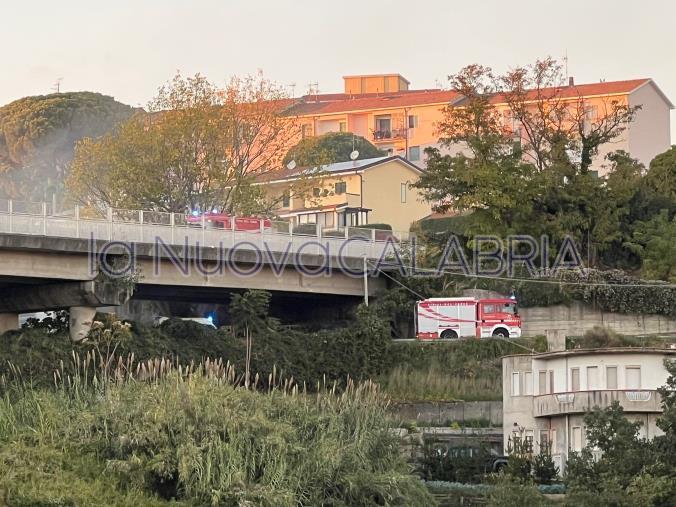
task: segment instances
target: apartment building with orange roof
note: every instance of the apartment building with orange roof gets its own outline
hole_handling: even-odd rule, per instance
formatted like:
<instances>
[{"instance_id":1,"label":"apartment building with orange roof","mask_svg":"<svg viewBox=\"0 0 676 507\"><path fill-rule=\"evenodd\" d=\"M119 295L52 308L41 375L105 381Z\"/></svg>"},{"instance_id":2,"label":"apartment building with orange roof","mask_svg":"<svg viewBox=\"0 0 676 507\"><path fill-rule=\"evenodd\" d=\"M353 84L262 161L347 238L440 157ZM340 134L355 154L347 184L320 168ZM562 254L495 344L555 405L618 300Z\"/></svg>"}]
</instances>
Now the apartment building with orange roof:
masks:
<instances>
[{"instance_id":1,"label":"apartment building with orange roof","mask_svg":"<svg viewBox=\"0 0 676 507\"><path fill-rule=\"evenodd\" d=\"M443 117L443 109L449 105L462 106L463 97L454 90L427 89L417 90L410 88L410 82L398 74L369 75L345 76L343 93L305 95L287 110L287 114L297 116L301 123L303 137L322 135L329 132L350 132L365 137L388 154L400 156L420 167L424 167L424 150L428 147L440 147L437 126ZM624 150L647 166L654 156L668 149L671 143L670 124L670 112L674 106L651 78L577 85L572 80L565 86L549 90L557 100L569 101L572 107L578 107L582 102L587 118L592 122L606 111L612 103L641 106L634 120L618 139L604 146L595 158L591 169L604 174L605 155L611 151ZM519 135L519 125L513 124L506 99L498 94L493 99L493 104L504 119L505 127Z\"/></svg>"}]
</instances>

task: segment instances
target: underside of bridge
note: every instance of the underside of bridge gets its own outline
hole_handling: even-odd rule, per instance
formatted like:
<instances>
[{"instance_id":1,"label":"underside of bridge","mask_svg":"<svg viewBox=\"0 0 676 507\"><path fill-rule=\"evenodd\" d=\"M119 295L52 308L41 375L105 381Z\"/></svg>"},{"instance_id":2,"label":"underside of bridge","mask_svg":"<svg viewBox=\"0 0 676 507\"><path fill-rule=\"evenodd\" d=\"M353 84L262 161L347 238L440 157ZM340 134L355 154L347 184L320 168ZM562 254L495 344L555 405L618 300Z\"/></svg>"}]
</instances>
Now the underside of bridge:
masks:
<instances>
[{"instance_id":1,"label":"underside of bridge","mask_svg":"<svg viewBox=\"0 0 676 507\"><path fill-rule=\"evenodd\" d=\"M250 251L233 250L230 263L225 263L214 249L193 247L172 253L157 250L153 245L139 244L135 246L134 268L140 276L132 301L125 286L108 277L101 278L97 267L113 258L125 259L125 249L118 244L102 257L100 253L105 246L79 239L55 238L15 234L0 236L0 332L17 327L19 313L71 309L71 338L83 339L98 307L116 308L120 315L147 322L157 316L172 316L198 317L208 313L225 325L229 319L227 310L232 294L250 289L268 290L272 295L271 314L286 323L303 322L328 322L344 319L364 297L365 283L359 271L364 265L363 258L325 258L318 254L307 254L284 261L263 258ZM372 296L387 287L384 277L373 276L368 281L368 292Z\"/></svg>"},{"instance_id":2,"label":"underside of bridge","mask_svg":"<svg viewBox=\"0 0 676 507\"><path fill-rule=\"evenodd\" d=\"M190 288L141 284L130 301L115 310L121 317L147 324L151 323L155 317L169 316L186 317L212 317L217 325L228 325L230 320L228 309L233 294L243 293L245 289L230 289L203 287ZM270 315L287 324L313 324L320 326L347 319L354 310L363 300L363 296L352 296L281 291L270 291Z\"/></svg>"}]
</instances>

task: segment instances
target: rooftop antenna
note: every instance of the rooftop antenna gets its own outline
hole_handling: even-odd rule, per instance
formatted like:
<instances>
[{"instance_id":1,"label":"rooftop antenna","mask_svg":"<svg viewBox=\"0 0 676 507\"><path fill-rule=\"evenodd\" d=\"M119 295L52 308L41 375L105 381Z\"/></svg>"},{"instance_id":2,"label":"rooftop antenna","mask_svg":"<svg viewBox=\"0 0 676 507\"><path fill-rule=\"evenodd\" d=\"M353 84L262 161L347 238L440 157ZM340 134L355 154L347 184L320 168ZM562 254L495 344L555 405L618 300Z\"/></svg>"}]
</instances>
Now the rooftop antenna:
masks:
<instances>
[{"instance_id":1,"label":"rooftop antenna","mask_svg":"<svg viewBox=\"0 0 676 507\"><path fill-rule=\"evenodd\" d=\"M563 59L565 63L565 68L566 82L570 81L569 80L569 70L568 66L569 58L568 60L567 48Z\"/></svg>"},{"instance_id":2,"label":"rooftop antenna","mask_svg":"<svg viewBox=\"0 0 676 507\"><path fill-rule=\"evenodd\" d=\"M57 93L57 94L60 93L60 85L63 79L64 78L60 77L58 78L57 78L51 89Z\"/></svg>"},{"instance_id":3,"label":"rooftop antenna","mask_svg":"<svg viewBox=\"0 0 676 507\"><path fill-rule=\"evenodd\" d=\"M296 84L297 83L293 82L288 85L288 86L291 90L291 96L292 98L295 97L295 92Z\"/></svg>"},{"instance_id":4,"label":"rooftop antenna","mask_svg":"<svg viewBox=\"0 0 676 507\"><path fill-rule=\"evenodd\" d=\"M313 82L308 83L308 95L315 95L316 99L319 92L318 83L316 80L313 84Z\"/></svg>"}]
</instances>

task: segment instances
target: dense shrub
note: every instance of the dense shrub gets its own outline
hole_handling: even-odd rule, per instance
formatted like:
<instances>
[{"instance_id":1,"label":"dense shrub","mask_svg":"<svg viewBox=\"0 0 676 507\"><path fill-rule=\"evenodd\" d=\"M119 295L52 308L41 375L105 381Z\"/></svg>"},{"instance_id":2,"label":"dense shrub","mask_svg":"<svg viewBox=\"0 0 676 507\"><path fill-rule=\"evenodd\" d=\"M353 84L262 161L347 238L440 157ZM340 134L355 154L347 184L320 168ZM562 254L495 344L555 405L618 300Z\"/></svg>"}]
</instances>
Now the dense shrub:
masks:
<instances>
[{"instance_id":1,"label":"dense shrub","mask_svg":"<svg viewBox=\"0 0 676 507\"><path fill-rule=\"evenodd\" d=\"M418 479L410 475L387 423L385 404L371 385L351 386L340 396L327 391L307 396L292 388L274 388L263 394L232 385L230 374L207 376L194 369L189 377L174 372L150 382L119 382L107 385L61 384L58 390L26 390L20 385L12 385L0 400L0 490L5 505L162 505L169 499L173 505L274 506L380 506L390 505L429 506L431 499Z\"/></svg>"}]
</instances>

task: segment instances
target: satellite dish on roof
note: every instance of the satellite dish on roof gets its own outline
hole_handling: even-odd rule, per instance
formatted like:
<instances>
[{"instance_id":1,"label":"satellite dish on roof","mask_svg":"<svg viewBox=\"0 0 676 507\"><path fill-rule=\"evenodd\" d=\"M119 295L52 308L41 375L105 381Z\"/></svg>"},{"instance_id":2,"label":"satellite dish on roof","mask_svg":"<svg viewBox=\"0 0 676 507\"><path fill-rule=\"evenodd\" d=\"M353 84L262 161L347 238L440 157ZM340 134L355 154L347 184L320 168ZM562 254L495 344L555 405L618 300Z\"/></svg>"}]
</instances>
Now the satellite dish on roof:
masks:
<instances>
[{"instance_id":1,"label":"satellite dish on roof","mask_svg":"<svg viewBox=\"0 0 676 507\"><path fill-rule=\"evenodd\" d=\"M286 166L288 170L292 170L295 169L297 164L296 164L295 160L291 160Z\"/></svg>"},{"instance_id":2,"label":"satellite dish on roof","mask_svg":"<svg viewBox=\"0 0 676 507\"><path fill-rule=\"evenodd\" d=\"M359 155L359 151L355 150L350 153L350 159L354 161L355 160L357 159Z\"/></svg>"}]
</instances>

